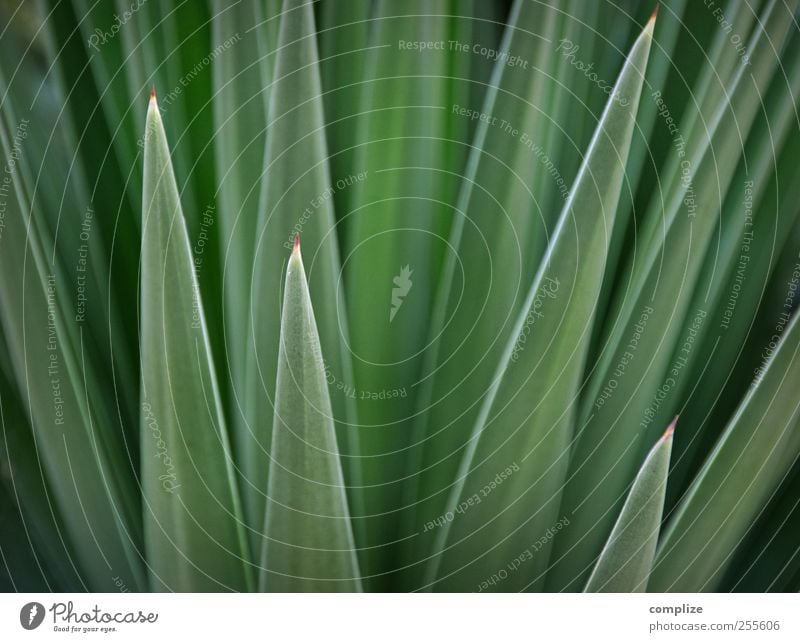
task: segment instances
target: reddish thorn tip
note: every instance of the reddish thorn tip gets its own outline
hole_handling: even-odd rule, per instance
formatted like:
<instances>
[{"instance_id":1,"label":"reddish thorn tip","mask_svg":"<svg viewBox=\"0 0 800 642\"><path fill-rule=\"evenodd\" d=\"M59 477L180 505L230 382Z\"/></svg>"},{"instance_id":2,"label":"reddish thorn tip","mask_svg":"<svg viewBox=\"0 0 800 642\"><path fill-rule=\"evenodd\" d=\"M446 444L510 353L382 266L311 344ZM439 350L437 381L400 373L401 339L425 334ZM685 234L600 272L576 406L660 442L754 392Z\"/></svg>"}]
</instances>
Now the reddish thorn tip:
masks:
<instances>
[{"instance_id":1,"label":"reddish thorn tip","mask_svg":"<svg viewBox=\"0 0 800 642\"><path fill-rule=\"evenodd\" d=\"M150 93L151 100L155 100L156 98L156 93L154 83L151 87L151 95Z\"/></svg>"},{"instance_id":2,"label":"reddish thorn tip","mask_svg":"<svg viewBox=\"0 0 800 642\"><path fill-rule=\"evenodd\" d=\"M672 436L674 432L676 424L678 420L677 414L665 431L662 439L666 439Z\"/></svg>"},{"instance_id":3,"label":"reddish thorn tip","mask_svg":"<svg viewBox=\"0 0 800 642\"><path fill-rule=\"evenodd\" d=\"M299 252L300 248L300 237L299 233L297 234L296 234L294 242L293 253L295 253Z\"/></svg>"},{"instance_id":4,"label":"reddish thorn tip","mask_svg":"<svg viewBox=\"0 0 800 642\"><path fill-rule=\"evenodd\" d=\"M655 20L658 14L659 10L660 4L657 3L651 15L650 20Z\"/></svg>"}]
</instances>

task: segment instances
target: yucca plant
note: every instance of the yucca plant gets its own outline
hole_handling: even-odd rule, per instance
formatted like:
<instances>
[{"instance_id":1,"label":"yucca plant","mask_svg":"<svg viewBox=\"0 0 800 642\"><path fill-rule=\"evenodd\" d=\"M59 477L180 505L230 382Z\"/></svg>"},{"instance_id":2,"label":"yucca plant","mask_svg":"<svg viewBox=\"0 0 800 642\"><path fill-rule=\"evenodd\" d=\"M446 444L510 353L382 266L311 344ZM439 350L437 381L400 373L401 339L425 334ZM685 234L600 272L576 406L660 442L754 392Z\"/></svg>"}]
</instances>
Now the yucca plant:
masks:
<instances>
[{"instance_id":1,"label":"yucca plant","mask_svg":"<svg viewBox=\"0 0 800 642\"><path fill-rule=\"evenodd\" d=\"M797 0L645 3L634 0L321 0L95 3L84 0L23 0L0 3L0 137L5 161L0 182L0 400L2 435L0 582L7 591L800 591L800 451L799 264L800 42Z\"/></svg>"}]
</instances>

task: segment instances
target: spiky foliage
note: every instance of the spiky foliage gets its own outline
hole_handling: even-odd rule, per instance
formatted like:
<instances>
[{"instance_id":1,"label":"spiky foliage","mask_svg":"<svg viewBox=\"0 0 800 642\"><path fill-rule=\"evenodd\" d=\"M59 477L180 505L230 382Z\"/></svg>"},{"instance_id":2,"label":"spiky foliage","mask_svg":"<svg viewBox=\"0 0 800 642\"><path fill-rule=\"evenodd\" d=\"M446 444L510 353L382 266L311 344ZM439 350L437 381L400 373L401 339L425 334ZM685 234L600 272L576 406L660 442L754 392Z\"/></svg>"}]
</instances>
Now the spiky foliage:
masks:
<instances>
[{"instance_id":1,"label":"spiky foliage","mask_svg":"<svg viewBox=\"0 0 800 642\"><path fill-rule=\"evenodd\" d=\"M114 590L795 591L800 589L800 549L793 534L800 519L800 332L799 148L800 37L797 0L728 1L716 7L679 0L653 5L639 1L301 0L112 3L81 0L21 0L0 4L0 421L1 587L7 590Z\"/></svg>"}]
</instances>

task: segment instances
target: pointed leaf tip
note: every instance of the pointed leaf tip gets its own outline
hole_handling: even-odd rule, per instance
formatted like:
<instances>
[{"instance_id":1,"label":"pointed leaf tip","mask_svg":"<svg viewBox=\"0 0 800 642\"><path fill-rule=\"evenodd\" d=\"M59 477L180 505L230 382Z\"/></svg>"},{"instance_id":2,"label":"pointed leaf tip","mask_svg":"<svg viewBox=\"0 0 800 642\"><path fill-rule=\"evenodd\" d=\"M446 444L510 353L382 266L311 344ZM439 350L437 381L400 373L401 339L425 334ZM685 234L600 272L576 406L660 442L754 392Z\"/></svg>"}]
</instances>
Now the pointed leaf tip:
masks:
<instances>
[{"instance_id":1,"label":"pointed leaf tip","mask_svg":"<svg viewBox=\"0 0 800 642\"><path fill-rule=\"evenodd\" d=\"M660 5L661 4L657 3L649 19L649 22L654 22L656 19L658 15Z\"/></svg>"},{"instance_id":2,"label":"pointed leaf tip","mask_svg":"<svg viewBox=\"0 0 800 642\"><path fill-rule=\"evenodd\" d=\"M671 438L674 432L679 417L680 416L676 415L673 420L666 429L662 437L662 440L666 440L667 438Z\"/></svg>"},{"instance_id":3,"label":"pointed leaf tip","mask_svg":"<svg viewBox=\"0 0 800 642\"><path fill-rule=\"evenodd\" d=\"M585 592L641 592L646 591L655 555L663 512L664 499L672 447L671 436L676 422L677 416L665 432L663 437L655 444L641 466L628 493L626 500L612 531L605 544L586 585Z\"/></svg>"},{"instance_id":4,"label":"pointed leaf tip","mask_svg":"<svg viewBox=\"0 0 800 642\"><path fill-rule=\"evenodd\" d=\"M300 249L300 237L299 233L297 233L294 240L294 244L292 253L295 254L299 253Z\"/></svg>"}]
</instances>

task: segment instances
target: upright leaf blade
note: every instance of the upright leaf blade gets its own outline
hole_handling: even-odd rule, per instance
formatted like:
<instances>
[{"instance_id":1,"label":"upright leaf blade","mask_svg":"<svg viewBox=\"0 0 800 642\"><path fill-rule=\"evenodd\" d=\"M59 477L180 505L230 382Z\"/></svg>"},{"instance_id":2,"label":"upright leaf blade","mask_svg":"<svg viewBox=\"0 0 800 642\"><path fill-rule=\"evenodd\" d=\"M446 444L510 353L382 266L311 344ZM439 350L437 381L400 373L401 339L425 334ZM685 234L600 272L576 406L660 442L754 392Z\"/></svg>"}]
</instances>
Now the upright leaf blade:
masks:
<instances>
[{"instance_id":1,"label":"upright leaf blade","mask_svg":"<svg viewBox=\"0 0 800 642\"><path fill-rule=\"evenodd\" d=\"M42 101L23 101L19 122L4 77L0 72L0 95L5 96L0 111L0 147L4 158L11 158L16 147L16 162L4 171L14 194L3 198L4 215L0 256L0 315L9 350L9 370L13 371L21 401L33 429L36 452L62 513L68 537L76 546L78 570L82 580L96 590L111 590L114 575L123 576L130 587L143 587L139 548L141 540L141 521L134 477L122 449L107 395L89 395L89 390L101 390L92 360L83 352L83 334L75 324L70 273L66 269L49 224L59 212L49 207L54 191L33 181L33 168L51 167L42 156L42 146L32 147L38 129L26 123L52 123ZM23 68L26 90L37 81L34 67Z\"/></svg>"},{"instance_id":2,"label":"upright leaf blade","mask_svg":"<svg viewBox=\"0 0 800 642\"><path fill-rule=\"evenodd\" d=\"M585 592L645 592L655 554L662 517L669 464L676 418L652 449L642 465L635 479L615 525L586 585Z\"/></svg>"},{"instance_id":3,"label":"upright leaf blade","mask_svg":"<svg viewBox=\"0 0 800 642\"><path fill-rule=\"evenodd\" d=\"M153 94L147 114L144 166L141 289L141 350L142 372L141 411L142 488L144 493L145 545L153 590L199 591L243 590L251 587L247 548L244 540L238 495L233 478L231 455L195 272L187 232L160 114Z\"/></svg>"},{"instance_id":4,"label":"upright leaf blade","mask_svg":"<svg viewBox=\"0 0 800 642\"><path fill-rule=\"evenodd\" d=\"M569 479L564 492L563 509L573 515L575 527L556 537L557 566L548 573L548 590L579 590L609 534L623 502L625 492L660 428L652 419L677 402L677 382L688 374L681 359L673 359L674 351L693 339L694 333L706 323L708 308L690 309L694 288L706 287L712 275L702 273L704 254L713 240L713 233L742 149L741 138L729 135L732 128L745 135L753 123L762 93L778 63L772 48L781 44L790 26L788 7L772 0L751 39L752 70L741 60L728 89L730 100L719 104L709 127L710 134L680 151L675 148L669 163L680 171L670 175L667 193L653 193L646 217L654 231L650 237L645 230L644 250L629 258L630 281L615 290L615 299L604 324L609 328L581 399L581 431L572 450ZM633 337L638 343L634 352L628 349ZM690 174L681 180L680 167Z\"/></svg>"},{"instance_id":5,"label":"upright leaf blade","mask_svg":"<svg viewBox=\"0 0 800 642\"><path fill-rule=\"evenodd\" d=\"M250 278L251 344L247 351L245 413L252 446L243 453L248 457L243 463L248 485L263 490L267 485L274 404L275 379L279 352L281 285L286 253L298 231L302 233L306 256L310 258L308 276L310 296L319 318L319 333L329 379L332 405L336 422L345 477L349 486L357 486L357 447L350 356L345 349L348 324L344 308L338 246L334 224L333 201L334 188L329 173L313 6L304 0L284 0L274 64L274 78L270 89L267 138L259 199L259 217L253 240L255 244ZM249 517L260 528L264 520L263 510L266 503L262 498L259 515Z\"/></svg>"},{"instance_id":6,"label":"upright leaf blade","mask_svg":"<svg viewBox=\"0 0 800 642\"><path fill-rule=\"evenodd\" d=\"M519 139L524 135L532 142L543 126L549 96L555 84L546 71L553 55L561 16L555 5L515 0L498 51L525 64L510 66L499 60L495 63L483 103L471 113L488 115L478 117L448 243L455 249L446 256L428 330L430 345L426 351L419 385L408 489L408 497L415 510L413 525L418 529L444 512L449 492L476 419L526 296L527 283L533 278L558 209L549 213L538 210L539 194L533 194L528 177L546 169L538 160L535 152ZM414 562L430 554L432 542L425 543L413 538ZM549 182L548 190L559 191L554 181Z\"/></svg>"},{"instance_id":7,"label":"upright leaf blade","mask_svg":"<svg viewBox=\"0 0 800 642\"><path fill-rule=\"evenodd\" d=\"M287 267L283 305L270 468L261 579L260 588L271 591L360 591L359 572L344 483L320 343L299 248L299 236Z\"/></svg>"},{"instance_id":8,"label":"upright leaf blade","mask_svg":"<svg viewBox=\"0 0 800 642\"><path fill-rule=\"evenodd\" d=\"M733 554L764 504L800 455L800 433L796 430L800 401L796 396L800 383L800 315L795 314L763 376L756 381L670 520L660 543L649 589L655 591L680 591L691 592L715 590Z\"/></svg>"},{"instance_id":9,"label":"upright leaf blade","mask_svg":"<svg viewBox=\"0 0 800 642\"><path fill-rule=\"evenodd\" d=\"M260 535L263 525L264 489L268 442L262 446L257 438L259 427L248 423L245 409L248 401L247 362L253 341L250 320L250 283L255 245L253 241L259 217L258 203L266 142L267 113L277 38L274 33L279 22L280 1L274 0L264 3L231 3L214 0L213 45L222 48L235 41L236 56L219 56L213 61L215 130L213 139L218 179L217 199L219 214L222 298L224 302L223 327L229 373L229 415L235 456L239 469L244 514L255 550L261 549Z\"/></svg>"},{"instance_id":10,"label":"upright leaf blade","mask_svg":"<svg viewBox=\"0 0 800 642\"><path fill-rule=\"evenodd\" d=\"M559 499L565 478L577 396L585 362L589 336L620 192L653 33L654 15L633 45L596 130L546 256L531 287L526 302L481 411L450 498L448 511L458 515L439 530L437 556L429 570L437 588L456 590L535 590L541 587L548 564L553 529L569 528L570 516L559 515ZM489 586L488 579L500 569L509 569L502 584ZM493 546L487 550L485 537L491 532ZM531 550L533 542L542 542L535 552Z\"/></svg>"}]
</instances>

